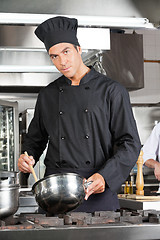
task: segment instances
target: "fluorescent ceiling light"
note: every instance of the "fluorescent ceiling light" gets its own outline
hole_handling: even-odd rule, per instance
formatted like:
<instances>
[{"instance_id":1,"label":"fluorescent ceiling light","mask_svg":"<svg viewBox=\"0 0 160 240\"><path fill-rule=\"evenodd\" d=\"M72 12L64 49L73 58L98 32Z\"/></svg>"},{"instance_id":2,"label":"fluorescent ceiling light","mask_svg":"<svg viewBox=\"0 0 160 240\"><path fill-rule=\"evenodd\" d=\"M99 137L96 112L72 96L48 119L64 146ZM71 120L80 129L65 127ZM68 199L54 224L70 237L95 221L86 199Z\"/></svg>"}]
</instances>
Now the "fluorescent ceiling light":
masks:
<instances>
[{"instance_id":1,"label":"fluorescent ceiling light","mask_svg":"<svg viewBox=\"0 0 160 240\"><path fill-rule=\"evenodd\" d=\"M150 24L147 18L127 17L115 17L95 16L90 16L70 15L62 15L65 16L70 17L74 17L78 19L78 22L79 26L107 27L108 28L116 27L127 28L134 28L132 29L139 28L154 28L154 26L151 22ZM45 14L36 14L16 13L0 13L0 24L20 24L37 25L41 23L49 18L58 16L59 15Z\"/></svg>"},{"instance_id":2,"label":"fluorescent ceiling light","mask_svg":"<svg viewBox=\"0 0 160 240\"><path fill-rule=\"evenodd\" d=\"M14 48L16 47L1 47L0 45L0 51L3 52L46 52L46 49L44 48L27 48L23 47L25 48L19 47Z\"/></svg>"},{"instance_id":3,"label":"fluorescent ceiling light","mask_svg":"<svg viewBox=\"0 0 160 240\"><path fill-rule=\"evenodd\" d=\"M46 49L44 48L28 48L16 47L18 48L12 47L1 47L0 45L0 51L9 52L46 52ZM88 53L88 49L82 49L82 52L87 53Z\"/></svg>"},{"instance_id":4,"label":"fluorescent ceiling light","mask_svg":"<svg viewBox=\"0 0 160 240\"><path fill-rule=\"evenodd\" d=\"M23 65L25 66L21 65L1 65L0 68L0 72L3 73L8 73L8 72L12 73L16 72L17 73L25 73L29 72L29 73L33 72L40 73L47 72L54 73L56 73L54 72L59 73L59 72L55 66L31 66L27 65L29 66Z\"/></svg>"}]
</instances>

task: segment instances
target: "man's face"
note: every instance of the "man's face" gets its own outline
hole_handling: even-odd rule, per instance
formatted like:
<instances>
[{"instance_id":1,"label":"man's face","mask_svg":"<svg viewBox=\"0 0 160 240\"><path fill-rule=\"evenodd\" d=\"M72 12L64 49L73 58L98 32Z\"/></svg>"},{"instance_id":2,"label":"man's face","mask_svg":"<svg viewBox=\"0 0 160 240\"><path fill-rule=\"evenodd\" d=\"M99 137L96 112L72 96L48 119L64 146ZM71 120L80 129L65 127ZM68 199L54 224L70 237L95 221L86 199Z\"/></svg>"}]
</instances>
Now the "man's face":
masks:
<instances>
[{"instance_id":1,"label":"man's face","mask_svg":"<svg viewBox=\"0 0 160 240\"><path fill-rule=\"evenodd\" d=\"M55 45L49 49L49 54L51 59L53 63L60 72L68 78L71 79L75 77L80 71L80 67L82 62L81 55L81 49L78 45L76 50L72 44L68 43L60 43Z\"/></svg>"}]
</instances>

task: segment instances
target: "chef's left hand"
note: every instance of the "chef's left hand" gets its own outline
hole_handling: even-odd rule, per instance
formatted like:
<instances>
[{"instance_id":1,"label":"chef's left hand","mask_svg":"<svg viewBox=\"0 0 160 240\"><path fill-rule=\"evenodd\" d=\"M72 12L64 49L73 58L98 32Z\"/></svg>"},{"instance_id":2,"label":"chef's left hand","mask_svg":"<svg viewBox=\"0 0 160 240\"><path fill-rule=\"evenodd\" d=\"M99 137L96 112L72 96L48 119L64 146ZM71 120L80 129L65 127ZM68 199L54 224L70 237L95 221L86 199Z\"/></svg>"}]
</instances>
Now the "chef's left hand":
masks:
<instances>
[{"instance_id":1,"label":"chef's left hand","mask_svg":"<svg viewBox=\"0 0 160 240\"><path fill-rule=\"evenodd\" d=\"M98 173L96 173L94 174L86 180L88 181L86 182L93 181L87 188L85 191L86 195L85 194L85 199L86 201L91 194L95 194L104 192L105 188L105 181L103 177L103 176Z\"/></svg>"}]
</instances>

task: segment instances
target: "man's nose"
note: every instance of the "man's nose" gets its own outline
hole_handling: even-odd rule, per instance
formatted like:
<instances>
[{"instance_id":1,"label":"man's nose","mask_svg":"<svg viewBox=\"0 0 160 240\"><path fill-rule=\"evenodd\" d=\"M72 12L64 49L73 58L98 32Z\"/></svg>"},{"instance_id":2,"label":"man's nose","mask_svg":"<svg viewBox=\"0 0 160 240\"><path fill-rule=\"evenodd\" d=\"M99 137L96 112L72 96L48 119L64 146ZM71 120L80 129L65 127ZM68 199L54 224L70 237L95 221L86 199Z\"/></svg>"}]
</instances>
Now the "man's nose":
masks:
<instances>
[{"instance_id":1,"label":"man's nose","mask_svg":"<svg viewBox=\"0 0 160 240\"><path fill-rule=\"evenodd\" d=\"M65 65L66 63L66 57L65 56L61 56L60 59L60 63L61 65Z\"/></svg>"}]
</instances>

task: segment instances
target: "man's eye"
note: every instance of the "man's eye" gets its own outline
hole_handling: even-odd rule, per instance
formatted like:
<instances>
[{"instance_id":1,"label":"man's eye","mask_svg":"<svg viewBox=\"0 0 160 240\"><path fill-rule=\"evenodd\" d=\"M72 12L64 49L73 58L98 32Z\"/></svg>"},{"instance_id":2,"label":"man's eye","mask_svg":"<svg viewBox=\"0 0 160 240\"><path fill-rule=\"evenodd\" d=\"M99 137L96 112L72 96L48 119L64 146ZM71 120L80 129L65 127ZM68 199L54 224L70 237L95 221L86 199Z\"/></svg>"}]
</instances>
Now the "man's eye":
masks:
<instances>
[{"instance_id":1,"label":"man's eye","mask_svg":"<svg viewBox=\"0 0 160 240\"><path fill-rule=\"evenodd\" d=\"M56 55L54 56L53 54L51 57L52 60L54 60L58 57Z\"/></svg>"},{"instance_id":2,"label":"man's eye","mask_svg":"<svg viewBox=\"0 0 160 240\"><path fill-rule=\"evenodd\" d=\"M65 52L64 50L64 54L68 54L69 51L67 49Z\"/></svg>"}]
</instances>

